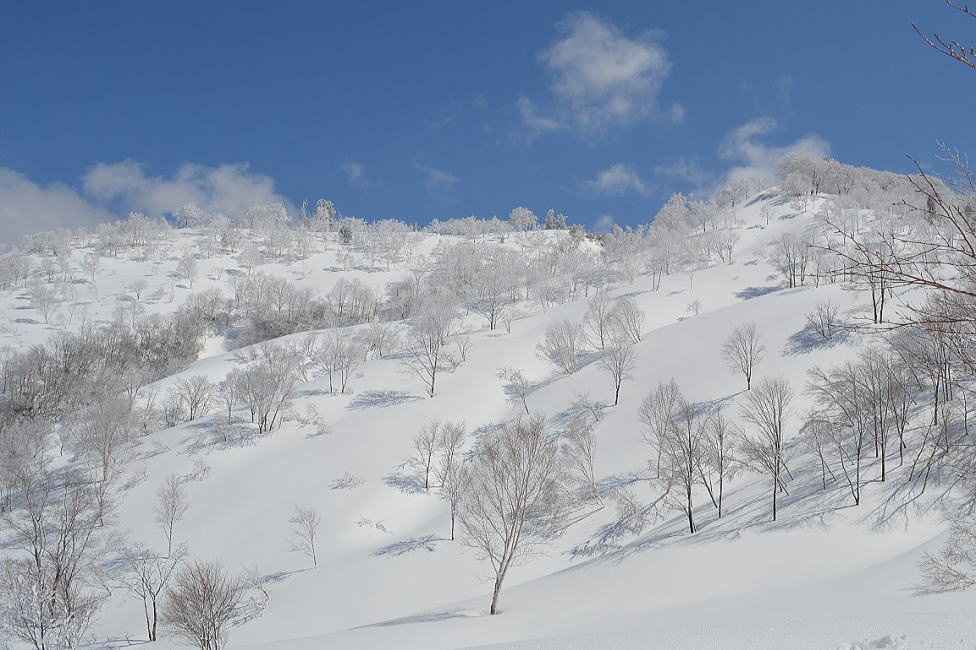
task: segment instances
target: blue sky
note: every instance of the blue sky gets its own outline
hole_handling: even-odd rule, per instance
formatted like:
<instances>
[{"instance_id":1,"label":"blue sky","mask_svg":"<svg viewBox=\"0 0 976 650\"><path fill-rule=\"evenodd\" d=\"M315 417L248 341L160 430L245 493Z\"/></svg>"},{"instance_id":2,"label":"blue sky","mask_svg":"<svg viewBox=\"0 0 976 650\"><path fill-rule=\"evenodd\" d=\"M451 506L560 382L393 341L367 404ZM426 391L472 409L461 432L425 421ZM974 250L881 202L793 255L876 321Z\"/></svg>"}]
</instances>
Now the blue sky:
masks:
<instances>
[{"instance_id":1,"label":"blue sky","mask_svg":"<svg viewBox=\"0 0 976 650\"><path fill-rule=\"evenodd\" d=\"M911 29L913 19L929 30L976 41L976 26L937 0L669 2L634 2L134 2L0 2L0 225L3 241L33 229L93 221L134 210L160 215L189 199L229 213L257 201L331 198L344 215L425 222L434 217L506 215L517 204L541 214L551 207L587 225L647 222L673 190L706 193L730 173L768 173L776 155L794 148L825 152L853 164L908 172L907 153L933 162L937 138L971 152L975 73L925 47Z\"/></svg>"}]
</instances>

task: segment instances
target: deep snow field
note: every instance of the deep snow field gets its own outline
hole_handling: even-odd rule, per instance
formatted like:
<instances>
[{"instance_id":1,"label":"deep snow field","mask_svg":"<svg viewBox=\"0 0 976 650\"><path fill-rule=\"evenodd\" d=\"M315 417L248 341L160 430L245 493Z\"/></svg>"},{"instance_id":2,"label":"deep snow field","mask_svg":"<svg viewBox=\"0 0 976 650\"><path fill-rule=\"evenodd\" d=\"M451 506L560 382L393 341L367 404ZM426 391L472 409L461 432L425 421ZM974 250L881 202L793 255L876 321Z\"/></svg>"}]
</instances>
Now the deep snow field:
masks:
<instances>
[{"instance_id":1,"label":"deep snow field","mask_svg":"<svg viewBox=\"0 0 976 650\"><path fill-rule=\"evenodd\" d=\"M167 474L191 475L188 513L176 526L175 541L187 543L193 558L220 558L233 571L256 567L269 593L230 629L228 647L292 650L374 648L922 648L975 647L976 601L970 593L934 594L923 590L917 564L924 550L938 548L948 526L933 489L907 506L897 496L905 471L893 456L889 480L882 484L872 455L860 506L853 506L846 485L833 481L824 492L812 457L795 452L789 496L782 496L778 521L770 522L770 480L744 471L727 486L721 521L704 491L695 496L699 531L689 535L683 513L662 507L637 416L641 400L660 382L674 378L691 401L721 403L734 418L745 395L742 377L727 370L719 349L734 326L755 321L767 348L755 379L781 374L790 380L798 397L791 411L789 437L796 440L808 369L842 362L882 335L869 327L870 295L839 283L788 289L762 253L778 234L815 228L815 217L767 193L738 209L738 242L733 263L665 277L657 292L646 275L613 287L610 296L631 296L647 316L637 362L614 407L611 380L590 360L569 376L535 354L547 324L559 319L582 320L588 304L584 298L547 308L526 302L510 330L488 331L485 320L472 313L463 322L472 344L463 363L439 379L435 398L394 356L368 360L357 370L347 395L330 395L325 377L299 385L292 409L302 415L313 406L329 428L325 434L292 419L274 432L223 442L221 412L140 438L125 467L117 500L117 523L130 540L165 544L152 512L158 487ZM448 504L418 485L404 464L419 428L434 418L465 421L469 448L473 432L517 415L495 374L503 367L520 368L533 385L527 406L546 414L551 430L560 431L582 393L605 406L596 427L596 471L604 508L591 501L555 541L509 573L500 597L500 616L487 616L491 587L488 565L460 541L451 541ZM200 274L192 289L178 282L168 300L175 256L156 265L123 256L105 260L95 285L78 283L79 309L70 323L45 325L22 288L0 292L0 346L40 343L60 327L77 328L85 313L93 322L109 318L133 277L147 281L146 312L172 312L187 295L214 286L229 292L228 278L242 269L229 254L200 259ZM406 260L387 269L342 268L333 245L301 262L263 264L260 269L325 293L339 277L358 277L379 291L406 271ZM142 602L117 589L91 629L94 647L124 647L145 642ZM297 503L322 514L317 570L303 554L289 551L289 516ZM865 326L823 342L806 330L806 313L827 298L839 304L843 320ZM236 363L224 340L211 339L200 359L159 387L195 374L220 382ZM625 491L644 508L642 524L617 506L616 492ZM417 255L424 255L445 235L415 234ZM196 244L199 232L178 229L175 250ZM520 238L557 236L542 230L508 237L514 247ZM769 226L759 214L765 203L773 208ZM165 634L155 648L177 647ZM697 316L687 308L696 299L701 305Z\"/></svg>"}]
</instances>

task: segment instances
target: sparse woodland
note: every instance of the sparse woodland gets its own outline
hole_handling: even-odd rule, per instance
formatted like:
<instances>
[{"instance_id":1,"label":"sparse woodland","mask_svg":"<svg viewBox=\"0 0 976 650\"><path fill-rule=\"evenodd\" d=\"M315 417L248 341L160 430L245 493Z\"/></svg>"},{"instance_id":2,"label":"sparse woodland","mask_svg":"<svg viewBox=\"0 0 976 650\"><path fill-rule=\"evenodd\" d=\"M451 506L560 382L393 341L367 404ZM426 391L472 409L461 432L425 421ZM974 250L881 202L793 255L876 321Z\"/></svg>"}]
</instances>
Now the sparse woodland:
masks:
<instances>
[{"instance_id":1,"label":"sparse woodland","mask_svg":"<svg viewBox=\"0 0 976 650\"><path fill-rule=\"evenodd\" d=\"M701 539L700 553L715 553L714 540L828 522L853 509L879 526L904 525L933 508L951 528L917 566L918 583L933 591L967 590L976 585L976 423L976 179L964 155L945 145L941 153L951 173L898 175L796 152L781 158L773 185L759 178L733 179L706 201L675 193L646 225L590 233L554 211L542 218L519 206L507 218L435 220L428 225L344 217L329 200L290 218L281 204L255 206L238 215L209 214L189 203L165 221L134 214L91 232L62 230L29 235L20 248L0 255L0 307L5 310L0 353L0 645L41 649L91 647L128 635L215 650L268 615L274 591L302 583L306 601L343 584L309 581L342 574L335 553L357 547L361 561L389 565L418 550L445 557L453 585L444 602L481 592L489 615L506 612L506 589L520 573L536 578L578 559L655 552L680 539ZM253 540L236 539L237 499L262 520ZM226 513L208 494L218 476L238 488ZM929 44L972 67L971 51L935 37ZM709 362L707 381L688 381L689 363ZM348 508L334 505L366 487L377 490ZM234 549L234 561L218 560L217 536ZM437 572L424 575L424 591L438 591ZM688 350L672 350L679 327ZM754 300L757 318L736 306ZM255 557L237 562L252 540Z\"/></svg>"}]
</instances>

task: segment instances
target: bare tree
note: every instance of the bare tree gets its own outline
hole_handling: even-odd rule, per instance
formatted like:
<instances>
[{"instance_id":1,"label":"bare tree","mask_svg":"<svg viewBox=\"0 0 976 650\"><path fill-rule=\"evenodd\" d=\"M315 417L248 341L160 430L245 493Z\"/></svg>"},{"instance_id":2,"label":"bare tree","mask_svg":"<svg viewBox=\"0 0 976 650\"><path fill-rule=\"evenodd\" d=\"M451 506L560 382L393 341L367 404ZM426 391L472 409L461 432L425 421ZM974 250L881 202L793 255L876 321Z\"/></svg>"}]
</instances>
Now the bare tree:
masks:
<instances>
[{"instance_id":1,"label":"bare tree","mask_svg":"<svg viewBox=\"0 0 976 650\"><path fill-rule=\"evenodd\" d=\"M445 349L450 335L454 333L457 317L454 303L443 296L431 296L422 306L406 336L403 348L405 355L401 362L421 378L430 397L434 397L438 374L442 371L448 356Z\"/></svg>"},{"instance_id":2,"label":"bare tree","mask_svg":"<svg viewBox=\"0 0 976 650\"><path fill-rule=\"evenodd\" d=\"M969 589L976 585L976 519L971 515L954 521L946 540L942 547L934 553L925 552L919 565L920 571L925 581L930 588L937 591L960 591Z\"/></svg>"},{"instance_id":3,"label":"bare tree","mask_svg":"<svg viewBox=\"0 0 976 650\"><path fill-rule=\"evenodd\" d=\"M237 374L234 370L216 387L216 399L225 407L227 421L229 424L232 420L232 413L234 408L239 402Z\"/></svg>"},{"instance_id":4,"label":"bare tree","mask_svg":"<svg viewBox=\"0 0 976 650\"><path fill-rule=\"evenodd\" d=\"M440 459L436 469L438 480L443 484L445 478L460 461L459 455L465 441L465 426L463 422L445 422L440 425L437 437L437 443Z\"/></svg>"},{"instance_id":5,"label":"bare tree","mask_svg":"<svg viewBox=\"0 0 976 650\"><path fill-rule=\"evenodd\" d=\"M174 474L168 474L161 484L157 492L157 502L155 510L156 521L163 530L167 540L167 558L172 552L173 533L175 526L184 516L189 506L184 484L180 477Z\"/></svg>"},{"instance_id":6,"label":"bare tree","mask_svg":"<svg viewBox=\"0 0 976 650\"><path fill-rule=\"evenodd\" d=\"M833 301L822 301L817 303L813 311L808 313L806 316L808 327L819 334L824 339L829 339L833 336L834 330L837 325L838 307Z\"/></svg>"},{"instance_id":7,"label":"bare tree","mask_svg":"<svg viewBox=\"0 0 976 650\"><path fill-rule=\"evenodd\" d=\"M124 452L128 448L137 425L131 402L122 396L100 398L92 408L84 414L78 430L78 443L84 457L89 463L95 478L95 495L99 516L99 524L103 524L111 493Z\"/></svg>"},{"instance_id":8,"label":"bare tree","mask_svg":"<svg viewBox=\"0 0 976 650\"><path fill-rule=\"evenodd\" d=\"M219 561L204 562L194 561L181 569L173 578L174 585L166 590L161 620L164 626L180 639L192 644L201 650L216 650L223 646L226 640L226 628L234 617L242 592L240 581L230 576Z\"/></svg>"},{"instance_id":9,"label":"bare tree","mask_svg":"<svg viewBox=\"0 0 976 650\"><path fill-rule=\"evenodd\" d=\"M77 647L105 597L105 592L99 585L99 567L106 559L111 547L111 537L100 533L99 518L103 516L92 488L87 480L74 471L56 477L49 469L46 458L40 464L23 467L18 473L17 482L23 508L3 514L9 532L8 543L23 555L0 562L0 630L41 650L48 648Z\"/></svg>"},{"instance_id":10,"label":"bare tree","mask_svg":"<svg viewBox=\"0 0 976 650\"><path fill-rule=\"evenodd\" d=\"M271 431L281 422L281 416L290 402L298 377L288 356L281 347L269 344L262 346L260 353L262 357L259 361L243 370L235 376L236 393L250 411L251 421L257 424L260 433Z\"/></svg>"},{"instance_id":11,"label":"bare tree","mask_svg":"<svg viewBox=\"0 0 976 650\"><path fill-rule=\"evenodd\" d=\"M441 475L441 488L440 497L449 503L451 520L451 541L455 540L455 531L458 512L463 498L468 489L469 475L467 469L462 462L456 462L446 468Z\"/></svg>"},{"instance_id":12,"label":"bare tree","mask_svg":"<svg viewBox=\"0 0 976 650\"><path fill-rule=\"evenodd\" d=\"M706 451L702 466L702 479L718 511L718 517L722 518L724 486L725 482L734 476L738 467L734 442L737 432L725 415L723 410L718 409L709 416L705 425L706 433ZM713 478L717 482L717 486L713 486Z\"/></svg>"},{"instance_id":13,"label":"bare tree","mask_svg":"<svg viewBox=\"0 0 976 650\"><path fill-rule=\"evenodd\" d=\"M303 553L313 560L313 567L317 568L316 540L321 521L321 514L310 508L306 508L296 505L289 521L293 526L292 531L292 538L290 546L290 551Z\"/></svg>"},{"instance_id":14,"label":"bare tree","mask_svg":"<svg viewBox=\"0 0 976 650\"><path fill-rule=\"evenodd\" d=\"M158 610L162 593L176 569L183 560L186 554L185 548L181 546L165 557L138 544L130 549L126 549L123 553L125 572L122 579L124 584L136 597L140 598L143 604L147 633L150 641L157 641Z\"/></svg>"},{"instance_id":15,"label":"bare tree","mask_svg":"<svg viewBox=\"0 0 976 650\"><path fill-rule=\"evenodd\" d=\"M589 494L589 498L596 500L602 507L604 503L597 487L594 465L596 441L592 424L588 416L583 415L575 418L571 421L566 433L566 444L563 448L563 452L566 457L567 468L569 472L575 475L579 482Z\"/></svg>"},{"instance_id":16,"label":"bare tree","mask_svg":"<svg viewBox=\"0 0 976 650\"><path fill-rule=\"evenodd\" d=\"M673 379L666 383L660 383L652 393L648 394L642 402L638 413L642 426L642 436L655 452L657 477L661 478L661 470L668 429L673 426L673 422L678 405L683 398L676 382Z\"/></svg>"},{"instance_id":17,"label":"bare tree","mask_svg":"<svg viewBox=\"0 0 976 650\"><path fill-rule=\"evenodd\" d=\"M755 367L762 359L765 349L762 343L755 323L749 323L735 328L722 346L722 357L732 372L741 372L747 381L747 390L751 390L751 384Z\"/></svg>"},{"instance_id":18,"label":"bare tree","mask_svg":"<svg viewBox=\"0 0 976 650\"><path fill-rule=\"evenodd\" d=\"M923 33L913 22L912 26L926 44L943 54L976 70L976 47L965 45L954 39L945 39L936 33L929 36ZM970 10L968 5L961 5L951 0L946 0L947 5L960 11L970 17L976 17L976 13Z\"/></svg>"},{"instance_id":19,"label":"bare tree","mask_svg":"<svg viewBox=\"0 0 976 650\"><path fill-rule=\"evenodd\" d=\"M414 448L415 452L414 461L423 476L424 489L429 489L431 474L435 472L436 456L439 450L440 420L434 420L423 426L418 434L414 439Z\"/></svg>"},{"instance_id":20,"label":"bare tree","mask_svg":"<svg viewBox=\"0 0 976 650\"><path fill-rule=\"evenodd\" d=\"M813 409L804 416L800 432L801 440L806 448L816 456L820 465L823 491L827 489L827 476L829 472L832 481L836 478L830 465L829 459L831 447L833 442L833 423L826 418L826 414Z\"/></svg>"},{"instance_id":21,"label":"bare tree","mask_svg":"<svg viewBox=\"0 0 976 650\"><path fill-rule=\"evenodd\" d=\"M768 474L773 481L772 516L774 522L777 517L777 496L780 491L787 492L783 478L783 472L789 473L785 455L785 426L793 396L793 391L788 381L781 377L764 379L757 387L756 391L750 393L741 413L742 418L751 425L751 430L742 437L741 447L743 460L756 470Z\"/></svg>"},{"instance_id":22,"label":"bare tree","mask_svg":"<svg viewBox=\"0 0 976 650\"><path fill-rule=\"evenodd\" d=\"M483 438L470 468L470 482L462 500L459 515L467 543L477 549L489 561L495 576L490 611L492 615L498 613L498 597L507 572L514 563L525 558L532 547L550 537L564 519L564 512L560 500L563 469L557 443L546 431L542 415L527 420L519 419L506 423L497 431Z\"/></svg>"},{"instance_id":23,"label":"bare tree","mask_svg":"<svg viewBox=\"0 0 976 650\"><path fill-rule=\"evenodd\" d=\"M695 486L702 482L701 468L706 456L707 446L706 432L700 409L686 400L678 390L673 396L660 387L656 394L672 398L673 402L662 404L659 408L671 408L670 413L661 415L665 418L663 436L659 441L660 449L660 476L667 501L670 505L684 513L688 521L689 532L693 533L697 531L694 515L694 506L693 499Z\"/></svg>"},{"instance_id":24,"label":"bare tree","mask_svg":"<svg viewBox=\"0 0 976 650\"><path fill-rule=\"evenodd\" d=\"M189 378L179 380L174 387L175 393L184 405L189 421L208 413L212 406L216 386L203 375L196 375Z\"/></svg>"},{"instance_id":25,"label":"bare tree","mask_svg":"<svg viewBox=\"0 0 976 650\"><path fill-rule=\"evenodd\" d=\"M632 344L622 344L609 347L604 349L603 354L599 357L598 364L601 369L611 377L614 387L614 406L618 405L620 390L624 379L629 378L635 363L635 354Z\"/></svg>"}]
</instances>

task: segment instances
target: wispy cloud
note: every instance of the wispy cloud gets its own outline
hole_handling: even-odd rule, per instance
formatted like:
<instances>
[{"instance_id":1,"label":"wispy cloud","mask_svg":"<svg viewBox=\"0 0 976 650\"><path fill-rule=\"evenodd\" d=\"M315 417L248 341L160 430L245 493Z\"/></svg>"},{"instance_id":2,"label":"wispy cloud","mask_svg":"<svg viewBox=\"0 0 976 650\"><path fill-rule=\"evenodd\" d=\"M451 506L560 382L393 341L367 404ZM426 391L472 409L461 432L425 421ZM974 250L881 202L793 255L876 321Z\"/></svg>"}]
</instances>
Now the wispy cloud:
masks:
<instances>
[{"instance_id":1,"label":"wispy cloud","mask_svg":"<svg viewBox=\"0 0 976 650\"><path fill-rule=\"evenodd\" d=\"M586 182L589 187L596 193L612 196L618 196L633 191L646 196L650 191L649 187L637 174L631 166L618 163L598 173L595 178Z\"/></svg>"},{"instance_id":2,"label":"wispy cloud","mask_svg":"<svg viewBox=\"0 0 976 650\"><path fill-rule=\"evenodd\" d=\"M559 38L539 54L539 59L551 76L552 115L543 115L531 105L519 100L519 109L526 126L535 133L557 130L556 125L572 127L582 133L599 133L616 126L626 126L655 114L674 122L684 118L684 108L676 104L666 111L660 111L658 99L661 87L671 70L668 54L657 33L649 32L631 37L611 22L591 13L583 12L568 15L558 24Z\"/></svg>"},{"instance_id":3,"label":"wispy cloud","mask_svg":"<svg viewBox=\"0 0 976 650\"><path fill-rule=\"evenodd\" d=\"M459 182L459 178L449 171L432 167L424 164L417 161L413 161L413 166L425 176L427 188L432 192L451 188Z\"/></svg>"},{"instance_id":4,"label":"wispy cloud","mask_svg":"<svg viewBox=\"0 0 976 650\"><path fill-rule=\"evenodd\" d=\"M655 175L677 179L685 182L695 187L702 187L711 179L712 175L705 171L696 160L685 158L680 158L669 163L656 166L653 171Z\"/></svg>"},{"instance_id":5,"label":"wispy cloud","mask_svg":"<svg viewBox=\"0 0 976 650\"><path fill-rule=\"evenodd\" d=\"M446 127L455 122L457 118L457 113L451 112L434 119L433 119L428 122L428 130L435 130Z\"/></svg>"},{"instance_id":6,"label":"wispy cloud","mask_svg":"<svg viewBox=\"0 0 976 650\"><path fill-rule=\"evenodd\" d=\"M341 166L344 173L346 174L349 184L357 187L364 188L368 186L368 180L365 173L365 167L362 163L354 161L346 161Z\"/></svg>"},{"instance_id":7,"label":"wispy cloud","mask_svg":"<svg viewBox=\"0 0 976 650\"><path fill-rule=\"evenodd\" d=\"M530 139L542 134L562 129L566 127L564 123L552 117L547 117L539 114L538 108L532 100L526 97L520 97L516 103L520 116L527 130Z\"/></svg>"}]
</instances>

